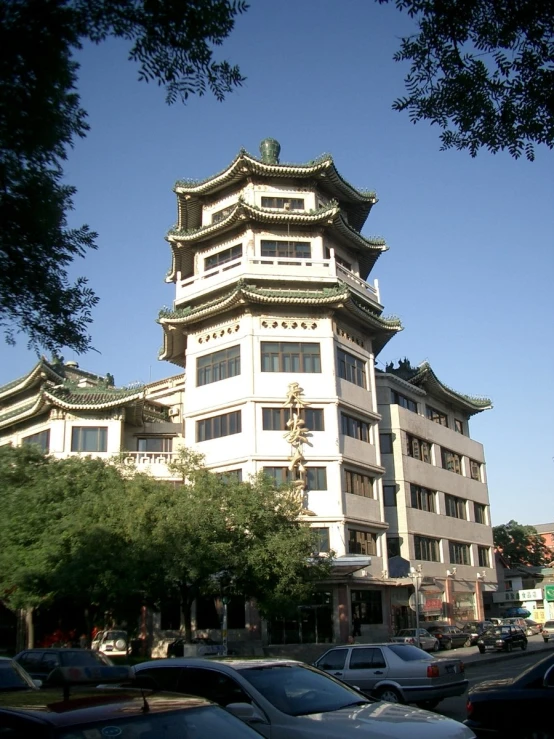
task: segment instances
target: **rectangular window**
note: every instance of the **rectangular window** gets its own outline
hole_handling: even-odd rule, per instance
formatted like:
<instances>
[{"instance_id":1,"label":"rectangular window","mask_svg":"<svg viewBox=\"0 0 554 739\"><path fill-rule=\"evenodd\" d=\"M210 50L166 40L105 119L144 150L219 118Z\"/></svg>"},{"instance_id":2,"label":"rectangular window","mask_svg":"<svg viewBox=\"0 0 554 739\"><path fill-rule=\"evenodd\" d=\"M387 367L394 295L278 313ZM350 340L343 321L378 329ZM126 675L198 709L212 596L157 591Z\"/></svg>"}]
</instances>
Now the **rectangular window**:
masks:
<instances>
[{"instance_id":1,"label":"rectangular window","mask_svg":"<svg viewBox=\"0 0 554 739\"><path fill-rule=\"evenodd\" d=\"M383 624L382 592L378 590L363 590L359 591L352 591L351 596L351 606L353 616L358 618L360 623L366 625L379 624ZM375 660L371 665L379 666Z\"/></svg>"},{"instance_id":2,"label":"rectangular window","mask_svg":"<svg viewBox=\"0 0 554 739\"><path fill-rule=\"evenodd\" d=\"M349 529L348 550L349 554L371 555L375 556L377 552L376 542L377 540L377 535L373 533L354 529Z\"/></svg>"},{"instance_id":3,"label":"rectangular window","mask_svg":"<svg viewBox=\"0 0 554 739\"><path fill-rule=\"evenodd\" d=\"M318 535L317 553L328 553L330 550L330 543L329 528L325 527L313 527L312 531Z\"/></svg>"},{"instance_id":4,"label":"rectangular window","mask_svg":"<svg viewBox=\"0 0 554 739\"><path fill-rule=\"evenodd\" d=\"M365 372L366 362L338 348L338 371L339 377L359 386L365 389L366 387L366 376Z\"/></svg>"},{"instance_id":5,"label":"rectangular window","mask_svg":"<svg viewBox=\"0 0 554 739\"><path fill-rule=\"evenodd\" d=\"M268 372L321 373L320 347L319 343L279 342L261 342L261 372Z\"/></svg>"},{"instance_id":6,"label":"rectangular window","mask_svg":"<svg viewBox=\"0 0 554 739\"><path fill-rule=\"evenodd\" d=\"M413 412L417 413L417 403L411 399L393 390L391 392L391 400L392 404L397 404Z\"/></svg>"},{"instance_id":7,"label":"rectangular window","mask_svg":"<svg viewBox=\"0 0 554 739\"><path fill-rule=\"evenodd\" d=\"M276 486L287 485L292 481L292 474L288 467L267 467L263 466L263 473L272 479Z\"/></svg>"},{"instance_id":8,"label":"rectangular window","mask_svg":"<svg viewBox=\"0 0 554 739\"><path fill-rule=\"evenodd\" d=\"M349 470L345 470L346 488L347 493L364 497L373 498L373 486L374 480L369 476Z\"/></svg>"},{"instance_id":9,"label":"rectangular window","mask_svg":"<svg viewBox=\"0 0 554 739\"><path fill-rule=\"evenodd\" d=\"M304 210L304 198L276 197L266 197L262 196L261 203L263 208L294 210Z\"/></svg>"},{"instance_id":10,"label":"rectangular window","mask_svg":"<svg viewBox=\"0 0 554 739\"><path fill-rule=\"evenodd\" d=\"M241 410L210 417L196 422L196 441L201 442L230 435L241 433Z\"/></svg>"},{"instance_id":11,"label":"rectangular window","mask_svg":"<svg viewBox=\"0 0 554 739\"><path fill-rule=\"evenodd\" d=\"M442 447L441 452L442 464L443 468L453 472L460 475L462 474L461 463L461 457L460 455Z\"/></svg>"},{"instance_id":12,"label":"rectangular window","mask_svg":"<svg viewBox=\"0 0 554 739\"><path fill-rule=\"evenodd\" d=\"M152 437L148 437L144 438L137 438L137 451L151 453L167 453L172 452L172 444L173 440L172 438Z\"/></svg>"},{"instance_id":13,"label":"rectangular window","mask_svg":"<svg viewBox=\"0 0 554 739\"><path fill-rule=\"evenodd\" d=\"M426 415L428 419L443 426L448 427L448 420L447 415L443 412L436 409L430 406L426 406Z\"/></svg>"},{"instance_id":14,"label":"rectangular window","mask_svg":"<svg viewBox=\"0 0 554 739\"><path fill-rule=\"evenodd\" d=\"M408 455L415 459L431 464L431 443L406 433L407 443L407 451Z\"/></svg>"},{"instance_id":15,"label":"rectangular window","mask_svg":"<svg viewBox=\"0 0 554 739\"><path fill-rule=\"evenodd\" d=\"M389 559L390 557L400 556L401 552L400 541L400 537L387 537L387 551Z\"/></svg>"},{"instance_id":16,"label":"rectangular window","mask_svg":"<svg viewBox=\"0 0 554 739\"><path fill-rule=\"evenodd\" d=\"M439 548L440 541L437 539L420 536L414 536L415 554L415 560L439 562L440 560L440 546Z\"/></svg>"},{"instance_id":17,"label":"rectangular window","mask_svg":"<svg viewBox=\"0 0 554 739\"><path fill-rule=\"evenodd\" d=\"M370 425L369 423L343 413L341 415L341 430L344 435L369 443L370 441L369 433Z\"/></svg>"},{"instance_id":18,"label":"rectangular window","mask_svg":"<svg viewBox=\"0 0 554 739\"><path fill-rule=\"evenodd\" d=\"M481 481L481 464L474 460L470 459L469 458L470 474L472 480Z\"/></svg>"},{"instance_id":19,"label":"rectangular window","mask_svg":"<svg viewBox=\"0 0 554 739\"><path fill-rule=\"evenodd\" d=\"M466 500L458 497L446 494L445 497L445 512L447 516L465 520L467 519L466 504Z\"/></svg>"},{"instance_id":20,"label":"rectangular window","mask_svg":"<svg viewBox=\"0 0 554 739\"><path fill-rule=\"evenodd\" d=\"M72 427L71 452L107 452L107 427Z\"/></svg>"},{"instance_id":21,"label":"rectangular window","mask_svg":"<svg viewBox=\"0 0 554 739\"><path fill-rule=\"evenodd\" d=\"M393 453L393 437L391 433L381 433L380 436L380 448L382 454L386 454Z\"/></svg>"},{"instance_id":22,"label":"rectangular window","mask_svg":"<svg viewBox=\"0 0 554 739\"><path fill-rule=\"evenodd\" d=\"M262 408L262 414L263 430L287 431L286 423L290 418L290 410L287 408ZM305 427L310 431L324 431L324 418L323 409L304 408L306 409L301 409L300 416L305 423Z\"/></svg>"},{"instance_id":23,"label":"rectangular window","mask_svg":"<svg viewBox=\"0 0 554 739\"><path fill-rule=\"evenodd\" d=\"M452 564L467 565L471 565L470 556L470 546L464 543L451 541L449 543L449 549L450 561Z\"/></svg>"},{"instance_id":24,"label":"rectangular window","mask_svg":"<svg viewBox=\"0 0 554 739\"><path fill-rule=\"evenodd\" d=\"M474 503L474 511L475 523L486 524L486 510L487 506L482 504Z\"/></svg>"},{"instance_id":25,"label":"rectangular window","mask_svg":"<svg viewBox=\"0 0 554 739\"><path fill-rule=\"evenodd\" d=\"M242 257L242 244L239 244L206 257L204 261L204 269L207 271L218 266L225 264L241 257Z\"/></svg>"},{"instance_id":26,"label":"rectangular window","mask_svg":"<svg viewBox=\"0 0 554 739\"><path fill-rule=\"evenodd\" d=\"M307 490L327 490L326 467L309 467L306 469L307 483ZM270 477L277 486L290 484L294 479L293 474L288 467L263 467L264 474Z\"/></svg>"},{"instance_id":27,"label":"rectangular window","mask_svg":"<svg viewBox=\"0 0 554 739\"><path fill-rule=\"evenodd\" d=\"M463 421L455 418L454 421L455 427L455 431L461 434L464 434L464 428Z\"/></svg>"},{"instance_id":28,"label":"rectangular window","mask_svg":"<svg viewBox=\"0 0 554 739\"><path fill-rule=\"evenodd\" d=\"M290 258L307 259L311 258L311 242L307 241L298 242L290 241L277 241L261 240L261 256L265 257Z\"/></svg>"},{"instance_id":29,"label":"rectangular window","mask_svg":"<svg viewBox=\"0 0 554 739\"><path fill-rule=\"evenodd\" d=\"M242 468L238 468L215 473L218 478L224 482L237 483L242 483Z\"/></svg>"},{"instance_id":30,"label":"rectangular window","mask_svg":"<svg viewBox=\"0 0 554 739\"><path fill-rule=\"evenodd\" d=\"M49 451L50 435L50 431L51 430L47 429L42 431L23 438L21 443L28 445L34 445L39 447L42 451L48 453Z\"/></svg>"},{"instance_id":31,"label":"rectangular window","mask_svg":"<svg viewBox=\"0 0 554 739\"><path fill-rule=\"evenodd\" d=\"M410 484L411 502L411 507L420 510L433 513L436 513L435 500L435 493L428 489L414 484Z\"/></svg>"},{"instance_id":32,"label":"rectangular window","mask_svg":"<svg viewBox=\"0 0 554 739\"><path fill-rule=\"evenodd\" d=\"M390 507L397 507L397 485L383 485L384 505Z\"/></svg>"},{"instance_id":33,"label":"rectangular window","mask_svg":"<svg viewBox=\"0 0 554 739\"><path fill-rule=\"evenodd\" d=\"M490 568L490 551L488 547L478 546L478 562L480 567L485 567Z\"/></svg>"},{"instance_id":34,"label":"rectangular window","mask_svg":"<svg viewBox=\"0 0 554 739\"><path fill-rule=\"evenodd\" d=\"M215 224L223 220L232 212L236 205L236 203L219 210L212 213L211 220L211 224Z\"/></svg>"},{"instance_id":35,"label":"rectangular window","mask_svg":"<svg viewBox=\"0 0 554 739\"><path fill-rule=\"evenodd\" d=\"M240 344L232 347L203 356L197 358L196 362L197 374L197 386L202 386L240 375L241 371L240 360Z\"/></svg>"}]
</instances>

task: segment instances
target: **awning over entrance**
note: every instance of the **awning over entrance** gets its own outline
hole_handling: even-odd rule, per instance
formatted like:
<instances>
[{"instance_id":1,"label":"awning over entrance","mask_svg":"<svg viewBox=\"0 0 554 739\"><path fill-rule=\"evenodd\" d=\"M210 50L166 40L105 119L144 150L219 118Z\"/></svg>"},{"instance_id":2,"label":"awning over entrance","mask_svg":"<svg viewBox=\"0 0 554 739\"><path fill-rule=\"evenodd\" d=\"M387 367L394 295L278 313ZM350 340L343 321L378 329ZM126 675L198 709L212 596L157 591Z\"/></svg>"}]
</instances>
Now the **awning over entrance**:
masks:
<instances>
[{"instance_id":1,"label":"awning over entrance","mask_svg":"<svg viewBox=\"0 0 554 739\"><path fill-rule=\"evenodd\" d=\"M331 571L332 576L338 576L351 574L366 567L369 567L371 563L371 557L357 556L340 556L335 558Z\"/></svg>"}]
</instances>

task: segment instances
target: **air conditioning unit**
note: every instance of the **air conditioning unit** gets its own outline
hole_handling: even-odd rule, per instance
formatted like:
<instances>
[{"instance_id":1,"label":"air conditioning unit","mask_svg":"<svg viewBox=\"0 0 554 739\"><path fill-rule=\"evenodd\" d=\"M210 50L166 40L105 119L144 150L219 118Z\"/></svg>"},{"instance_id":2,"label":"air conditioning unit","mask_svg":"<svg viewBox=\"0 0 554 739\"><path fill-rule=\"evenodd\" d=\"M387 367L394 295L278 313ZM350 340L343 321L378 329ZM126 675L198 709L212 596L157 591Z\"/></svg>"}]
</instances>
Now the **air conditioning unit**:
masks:
<instances>
[{"instance_id":1,"label":"air conditioning unit","mask_svg":"<svg viewBox=\"0 0 554 739\"><path fill-rule=\"evenodd\" d=\"M169 409L169 413L168 413L170 417L175 417L179 415L180 411L180 410L178 406L174 406Z\"/></svg>"}]
</instances>

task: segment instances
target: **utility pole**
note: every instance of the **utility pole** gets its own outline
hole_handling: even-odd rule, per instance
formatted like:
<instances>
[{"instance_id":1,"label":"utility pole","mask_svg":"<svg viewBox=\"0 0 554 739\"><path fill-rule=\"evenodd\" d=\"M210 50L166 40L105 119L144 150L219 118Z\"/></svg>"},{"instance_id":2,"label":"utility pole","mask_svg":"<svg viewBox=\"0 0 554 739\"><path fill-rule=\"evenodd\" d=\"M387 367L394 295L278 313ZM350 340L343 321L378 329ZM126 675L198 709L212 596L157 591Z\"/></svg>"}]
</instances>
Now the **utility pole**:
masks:
<instances>
[{"instance_id":1,"label":"utility pole","mask_svg":"<svg viewBox=\"0 0 554 739\"><path fill-rule=\"evenodd\" d=\"M418 564L417 568L411 568L409 575L414 585L415 595L416 632L416 646L421 649L420 638L420 588L422 576L422 566Z\"/></svg>"}]
</instances>

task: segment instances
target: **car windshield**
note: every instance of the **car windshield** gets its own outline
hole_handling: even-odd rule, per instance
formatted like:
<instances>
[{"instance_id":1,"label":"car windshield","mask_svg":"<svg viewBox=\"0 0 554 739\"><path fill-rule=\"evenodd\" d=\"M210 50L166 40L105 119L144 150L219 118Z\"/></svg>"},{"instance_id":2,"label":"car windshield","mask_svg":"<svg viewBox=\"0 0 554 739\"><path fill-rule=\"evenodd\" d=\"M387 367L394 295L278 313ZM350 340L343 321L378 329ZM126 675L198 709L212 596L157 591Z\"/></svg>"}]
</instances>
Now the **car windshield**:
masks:
<instances>
[{"instance_id":1,"label":"car windshield","mask_svg":"<svg viewBox=\"0 0 554 739\"><path fill-rule=\"evenodd\" d=\"M0 691L10 691L36 689L36 687L32 681L19 667L16 663L9 660L0 660Z\"/></svg>"},{"instance_id":2,"label":"car windshield","mask_svg":"<svg viewBox=\"0 0 554 739\"><path fill-rule=\"evenodd\" d=\"M404 629L398 632L398 636L402 637L403 636L413 636L415 633L415 629ZM420 632L421 634L421 629Z\"/></svg>"},{"instance_id":3,"label":"car windshield","mask_svg":"<svg viewBox=\"0 0 554 739\"><path fill-rule=\"evenodd\" d=\"M308 666L290 665L273 665L240 669L239 673L267 700L280 711L291 716L296 716L330 712L349 706L366 704L372 702L364 698L361 694L330 677Z\"/></svg>"},{"instance_id":4,"label":"car windshield","mask_svg":"<svg viewBox=\"0 0 554 739\"><path fill-rule=\"evenodd\" d=\"M127 635L125 631L109 631L104 634L103 641L109 641L121 639L125 640Z\"/></svg>"},{"instance_id":5,"label":"car windshield","mask_svg":"<svg viewBox=\"0 0 554 739\"><path fill-rule=\"evenodd\" d=\"M100 652L83 650L61 650L59 652L61 663L64 667L95 665L112 665L112 662L108 659Z\"/></svg>"},{"instance_id":6,"label":"car windshield","mask_svg":"<svg viewBox=\"0 0 554 739\"><path fill-rule=\"evenodd\" d=\"M403 661L434 661L435 658L417 647L411 645L393 644L387 647L389 651L393 652L396 656L400 657Z\"/></svg>"},{"instance_id":7,"label":"car windshield","mask_svg":"<svg viewBox=\"0 0 554 739\"><path fill-rule=\"evenodd\" d=\"M491 629L490 629L485 633L498 636L499 635L505 635L510 633L510 627L508 626L501 626Z\"/></svg>"},{"instance_id":8,"label":"car windshield","mask_svg":"<svg viewBox=\"0 0 554 739\"><path fill-rule=\"evenodd\" d=\"M259 735L240 720L215 705L171 712L149 713L118 718L109 718L64 728L54 736L58 739L85 739L89 737L119 737L119 739L136 739L140 737L162 737L166 739L200 738L210 736L231 739L259 739Z\"/></svg>"}]
</instances>

